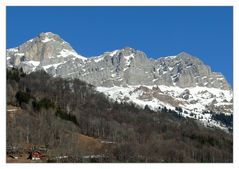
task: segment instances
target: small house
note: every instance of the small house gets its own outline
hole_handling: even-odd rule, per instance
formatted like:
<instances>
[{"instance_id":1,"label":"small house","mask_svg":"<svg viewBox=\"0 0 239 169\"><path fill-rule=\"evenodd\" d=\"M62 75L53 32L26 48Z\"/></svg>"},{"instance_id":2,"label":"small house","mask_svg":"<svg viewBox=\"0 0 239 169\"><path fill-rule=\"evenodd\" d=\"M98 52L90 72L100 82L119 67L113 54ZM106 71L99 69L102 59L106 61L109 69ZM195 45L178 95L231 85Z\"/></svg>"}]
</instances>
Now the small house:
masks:
<instances>
[{"instance_id":1,"label":"small house","mask_svg":"<svg viewBox=\"0 0 239 169\"><path fill-rule=\"evenodd\" d=\"M42 155L39 151L33 151L29 153L29 155L28 159L35 160L40 160Z\"/></svg>"}]
</instances>

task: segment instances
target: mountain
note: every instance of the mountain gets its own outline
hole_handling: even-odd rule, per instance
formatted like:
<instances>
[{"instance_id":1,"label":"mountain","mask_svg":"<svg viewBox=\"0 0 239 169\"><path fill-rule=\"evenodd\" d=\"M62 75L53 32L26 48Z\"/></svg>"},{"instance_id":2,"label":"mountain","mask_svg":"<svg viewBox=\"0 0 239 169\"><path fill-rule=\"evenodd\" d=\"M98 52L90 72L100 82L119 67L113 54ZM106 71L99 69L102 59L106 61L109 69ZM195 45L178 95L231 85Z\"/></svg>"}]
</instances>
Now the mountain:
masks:
<instances>
[{"instance_id":1,"label":"mountain","mask_svg":"<svg viewBox=\"0 0 239 169\"><path fill-rule=\"evenodd\" d=\"M205 64L199 59L185 52L179 53L178 55L153 59L149 58L144 52L128 47L110 52L106 52L99 56L87 58L80 55L66 42L57 35L50 32L42 33L38 36L24 43L18 47L7 50L7 67L13 67L22 68L24 72L29 73L42 69L54 77L75 78L85 81L97 87L97 90L104 93L111 99L118 102L132 102L143 108L147 105L151 109L156 111L165 107L169 109L175 109L179 107L183 110L178 112L183 116L198 119L206 125L225 128L226 126L213 118L213 114L223 113L225 115L230 116L233 112L233 108L232 89L222 74L213 72L209 66Z\"/></svg>"},{"instance_id":2,"label":"mountain","mask_svg":"<svg viewBox=\"0 0 239 169\"><path fill-rule=\"evenodd\" d=\"M46 70L47 69L51 67L51 66L56 67L61 64L65 63L70 60L79 59L79 60L83 60L87 59L83 57L82 56L77 54L75 50L71 47L69 43L66 42L57 35L50 32L46 32L48 33L42 33L37 37L28 41L25 43L16 48L14 48L7 50L7 63L10 67L12 65L16 66L23 67L25 72L31 72L35 70L37 68L42 68Z\"/></svg>"}]
</instances>

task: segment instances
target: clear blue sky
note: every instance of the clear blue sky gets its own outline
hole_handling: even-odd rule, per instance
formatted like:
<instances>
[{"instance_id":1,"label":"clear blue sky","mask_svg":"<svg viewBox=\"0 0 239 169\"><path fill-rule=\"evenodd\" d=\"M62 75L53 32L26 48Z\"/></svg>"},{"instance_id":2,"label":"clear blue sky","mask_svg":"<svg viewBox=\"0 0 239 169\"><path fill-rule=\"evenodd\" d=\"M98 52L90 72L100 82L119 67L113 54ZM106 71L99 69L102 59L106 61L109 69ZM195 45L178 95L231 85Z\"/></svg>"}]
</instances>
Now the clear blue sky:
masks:
<instances>
[{"instance_id":1,"label":"clear blue sky","mask_svg":"<svg viewBox=\"0 0 239 169\"><path fill-rule=\"evenodd\" d=\"M60 35L64 40L68 41L77 52L87 57L99 55L104 52L122 48L127 46L144 51L150 58L157 58L163 56L175 55L183 51L187 52L198 57L211 67L213 71L222 72L231 85L233 80L232 70L233 62L233 11L232 7L7 7L7 48L14 47L36 36L42 32L52 32Z\"/></svg>"}]
</instances>

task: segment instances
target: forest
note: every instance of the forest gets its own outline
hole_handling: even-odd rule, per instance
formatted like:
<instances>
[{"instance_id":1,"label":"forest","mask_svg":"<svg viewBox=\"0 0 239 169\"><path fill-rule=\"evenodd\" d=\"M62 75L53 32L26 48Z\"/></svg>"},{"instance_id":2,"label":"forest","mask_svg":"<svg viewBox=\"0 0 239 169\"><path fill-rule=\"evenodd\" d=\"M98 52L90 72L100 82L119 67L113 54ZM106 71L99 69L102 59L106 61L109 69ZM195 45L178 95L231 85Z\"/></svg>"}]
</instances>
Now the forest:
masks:
<instances>
[{"instance_id":1,"label":"forest","mask_svg":"<svg viewBox=\"0 0 239 169\"><path fill-rule=\"evenodd\" d=\"M58 77L53 77L42 71L34 72L30 74L26 74L20 69L11 68L7 70L7 106L17 108L19 113L7 114L7 147L18 147L18 152L26 151L22 147L42 146L47 149L46 153L48 158L45 162L154 162L187 162L191 163L196 162L233 162L233 138L232 134L216 128L205 127L193 119L183 117L177 114L175 110L169 110L165 108L160 109L156 112L151 110L146 106L142 109L133 104L127 103L118 103L108 99L104 94L97 92L93 86L77 79L65 79ZM225 119L221 113L213 117L220 120L225 124L229 124L228 119ZM60 160L53 158L62 155L67 155L67 158ZM95 141L89 142L83 140L84 137ZM175 109L181 111L181 107Z\"/></svg>"}]
</instances>

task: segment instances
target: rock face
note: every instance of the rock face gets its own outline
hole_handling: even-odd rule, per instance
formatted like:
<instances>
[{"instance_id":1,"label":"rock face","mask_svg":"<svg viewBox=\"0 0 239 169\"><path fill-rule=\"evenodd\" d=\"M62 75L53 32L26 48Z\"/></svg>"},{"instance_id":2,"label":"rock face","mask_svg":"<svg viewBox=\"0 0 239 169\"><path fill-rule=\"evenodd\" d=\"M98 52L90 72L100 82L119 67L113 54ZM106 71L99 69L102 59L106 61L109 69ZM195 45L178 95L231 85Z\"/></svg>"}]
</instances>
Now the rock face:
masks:
<instances>
[{"instance_id":1,"label":"rock face","mask_svg":"<svg viewBox=\"0 0 239 169\"><path fill-rule=\"evenodd\" d=\"M97 57L86 58L76 53L76 51L66 42L57 35L49 32L45 33L42 33L37 37L28 41L16 48L8 49L7 52L7 65L10 67L22 67L24 71L28 73L36 70L43 69L50 74L54 76L60 76L66 78L78 78L96 86L102 86L109 87L116 86L139 85L156 85L177 86L182 88L199 86L203 87L216 88L226 90L230 90L230 87L222 74L218 73L212 72L210 67L206 65L197 58L183 52L175 56L166 57L162 57L156 60L152 59L149 59L145 53L131 48L126 48L110 52L106 52Z\"/></svg>"},{"instance_id":2,"label":"rock face","mask_svg":"<svg viewBox=\"0 0 239 169\"><path fill-rule=\"evenodd\" d=\"M212 72L210 67L206 65L201 61L197 58L190 55L184 52L172 57L160 58L157 66L160 74L156 74L159 79L160 79L161 76L167 77L171 77L167 83L171 86L173 82L174 86L178 86L183 88L188 87L203 86L215 88L225 89L225 90L229 89L228 83L225 79L222 74L218 73Z\"/></svg>"},{"instance_id":3,"label":"rock face","mask_svg":"<svg viewBox=\"0 0 239 169\"><path fill-rule=\"evenodd\" d=\"M55 65L64 63L70 60L75 59L85 60L86 58L83 57L77 54L74 49L70 46L70 44L66 42L57 35L50 32L46 32L48 33L42 33L38 36L35 38L30 40L16 48L14 48L7 50L7 64L10 66L22 67L25 72L30 72L35 71L35 70L44 68L45 69L49 67L49 65ZM50 68L49 71L51 70Z\"/></svg>"}]
</instances>

